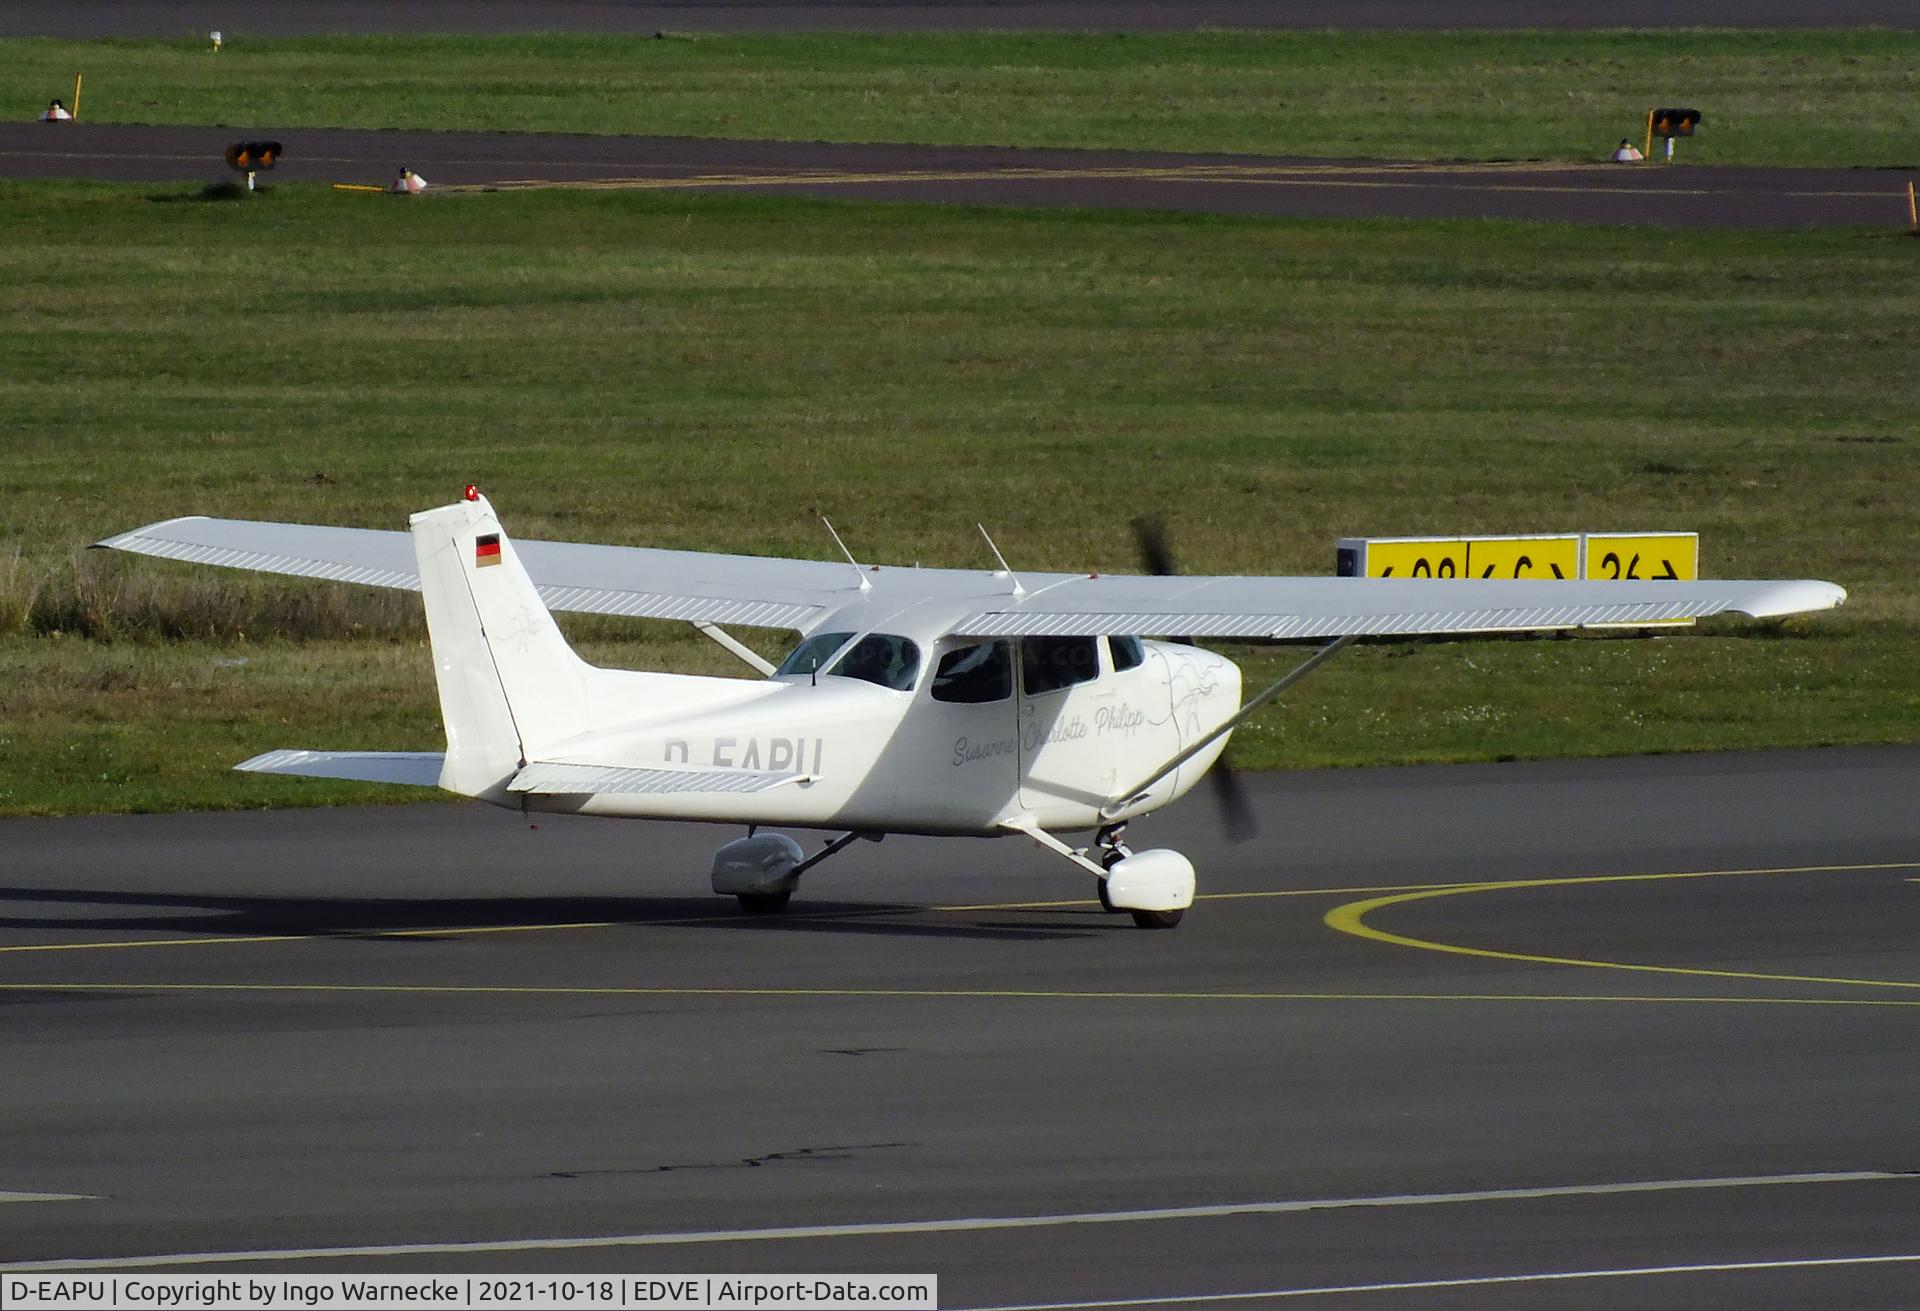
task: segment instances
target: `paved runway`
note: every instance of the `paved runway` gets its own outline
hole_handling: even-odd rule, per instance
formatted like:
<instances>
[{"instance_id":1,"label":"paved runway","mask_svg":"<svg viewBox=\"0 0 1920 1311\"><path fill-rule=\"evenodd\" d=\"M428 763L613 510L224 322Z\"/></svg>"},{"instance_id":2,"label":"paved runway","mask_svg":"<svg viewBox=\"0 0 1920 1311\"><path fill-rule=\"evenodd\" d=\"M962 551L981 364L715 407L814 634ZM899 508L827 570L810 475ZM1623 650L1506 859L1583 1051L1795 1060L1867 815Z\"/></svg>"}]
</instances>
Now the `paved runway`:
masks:
<instances>
[{"instance_id":1,"label":"paved runway","mask_svg":"<svg viewBox=\"0 0 1920 1311\"><path fill-rule=\"evenodd\" d=\"M1334 1307L1907 1307L1920 1276L1920 823L1920 748L1298 774L1250 780L1267 828L1258 844L1223 846L1202 797L1136 828L1135 838L1193 854L1206 896L1177 931L1151 934L1100 912L1061 861L1013 841L863 843L815 871L785 919L746 918L704 892L705 858L724 830L517 816L468 806L0 823L0 1262L21 1264L228 1255L220 1270L935 1271L945 1308L1157 1296L1245 1306L1309 1288Z\"/></svg>"},{"instance_id":2,"label":"paved runway","mask_svg":"<svg viewBox=\"0 0 1920 1311\"><path fill-rule=\"evenodd\" d=\"M781 194L877 200L1172 210L1259 215L1507 218L1681 227L1905 226L1907 171L1533 163L1448 165L1134 152L772 142L574 135L552 136L298 129L21 124L0 124L0 175L166 182L227 180L223 152L235 139L279 139L287 152L268 180L384 184L405 164L439 187L508 188L554 185L620 189Z\"/></svg>"}]
</instances>

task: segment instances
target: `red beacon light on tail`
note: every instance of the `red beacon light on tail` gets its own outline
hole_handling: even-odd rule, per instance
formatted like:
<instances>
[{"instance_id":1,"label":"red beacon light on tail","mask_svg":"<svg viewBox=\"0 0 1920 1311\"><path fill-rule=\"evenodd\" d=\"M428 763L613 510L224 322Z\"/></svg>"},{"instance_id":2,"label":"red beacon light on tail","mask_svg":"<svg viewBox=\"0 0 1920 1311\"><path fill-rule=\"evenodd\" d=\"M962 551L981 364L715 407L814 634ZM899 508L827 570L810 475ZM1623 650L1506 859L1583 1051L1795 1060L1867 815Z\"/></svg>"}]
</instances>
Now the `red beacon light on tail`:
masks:
<instances>
[{"instance_id":1,"label":"red beacon light on tail","mask_svg":"<svg viewBox=\"0 0 1920 1311\"><path fill-rule=\"evenodd\" d=\"M476 484L469 483L465 487L463 493L463 499L470 502L479 500L479 491Z\"/></svg>"}]
</instances>

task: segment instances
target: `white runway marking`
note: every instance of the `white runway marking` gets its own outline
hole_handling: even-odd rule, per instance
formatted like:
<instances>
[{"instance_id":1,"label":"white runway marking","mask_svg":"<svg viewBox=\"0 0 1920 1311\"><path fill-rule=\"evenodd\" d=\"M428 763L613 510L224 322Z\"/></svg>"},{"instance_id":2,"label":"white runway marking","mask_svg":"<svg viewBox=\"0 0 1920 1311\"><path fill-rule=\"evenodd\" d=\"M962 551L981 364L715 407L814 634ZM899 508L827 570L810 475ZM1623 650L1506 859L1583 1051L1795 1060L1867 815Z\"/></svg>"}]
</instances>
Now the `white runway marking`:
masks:
<instances>
[{"instance_id":1,"label":"white runway marking","mask_svg":"<svg viewBox=\"0 0 1920 1311\"><path fill-rule=\"evenodd\" d=\"M78 1200L99 1200L89 1195L0 1191L0 1204L47 1202Z\"/></svg>"},{"instance_id":2,"label":"white runway marking","mask_svg":"<svg viewBox=\"0 0 1920 1311\"><path fill-rule=\"evenodd\" d=\"M1366 1293L1409 1292L1536 1283L1674 1275L1743 1272L1908 1263L1920 1263L1920 1253L1847 1257L1809 1258L1552 1272L1529 1274L1294 1288L1214 1294L1195 1294L1147 1298L1004 1305L970 1309L974 1311L1091 1311L1095 1309L1173 1305L1190 1305Z\"/></svg>"},{"instance_id":3,"label":"white runway marking","mask_svg":"<svg viewBox=\"0 0 1920 1311\"><path fill-rule=\"evenodd\" d=\"M1879 1171L1851 1171L1519 1188L1482 1191L1240 1203L1117 1211L858 1223L729 1230L708 1230L590 1237L512 1239L508 1240L174 1254L100 1259L70 1259L8 1264L8 1272L123 1269L202 1264L596 1249L983 1231L1287 1214L1324 1210L1426 1206L1576 1197L1719 1190L1758 1187L1920 1180L1920 1174Z\"/></svg>"}]
</instances>

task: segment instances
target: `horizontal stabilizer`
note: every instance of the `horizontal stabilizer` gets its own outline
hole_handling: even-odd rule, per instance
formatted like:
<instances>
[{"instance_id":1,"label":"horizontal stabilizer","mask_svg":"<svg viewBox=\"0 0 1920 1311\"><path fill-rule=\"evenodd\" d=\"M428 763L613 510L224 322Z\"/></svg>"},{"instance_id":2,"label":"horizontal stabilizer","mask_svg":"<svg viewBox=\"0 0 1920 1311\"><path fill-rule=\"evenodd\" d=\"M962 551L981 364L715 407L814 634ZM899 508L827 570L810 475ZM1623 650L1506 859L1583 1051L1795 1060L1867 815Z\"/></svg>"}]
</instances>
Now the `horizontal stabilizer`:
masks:
<instances>
[{"instance_id":1,"label":"horizontal stabilizer","mask_svg":"<svg viewBox=\"0 0 1920 1311\"><path fill-rule=\"evenodd\" d=\"M294 749L280 749L258 755L233 766L236 771L278 774L433 787L438 786L444 758L442 753L376 752L322 752Z\"/></svg>"},{"instance_id":2,"label":"horizontal stabilizer","mask_svg":"<svg viewBox=\"0 0 1920 1311\"><path fill-rule=\"evenodd\" d=\"M811 781L815 775L792 772L768 772L720 768L644 768L537 762L524 766L509 785L509 792L550 795L709 793L757 793L788 784Z\"/></svg>"}]
</instances>

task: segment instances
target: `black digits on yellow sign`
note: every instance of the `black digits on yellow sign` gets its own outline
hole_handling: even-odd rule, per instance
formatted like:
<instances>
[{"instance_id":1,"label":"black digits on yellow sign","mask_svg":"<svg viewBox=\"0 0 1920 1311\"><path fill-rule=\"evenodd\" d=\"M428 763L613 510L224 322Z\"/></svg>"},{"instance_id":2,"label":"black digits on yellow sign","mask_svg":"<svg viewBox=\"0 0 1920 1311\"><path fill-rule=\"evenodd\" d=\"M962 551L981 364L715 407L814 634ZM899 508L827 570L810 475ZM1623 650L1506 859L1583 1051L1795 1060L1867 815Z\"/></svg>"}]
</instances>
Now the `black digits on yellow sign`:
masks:
<instances>
[{"instance_id":1,"label":"black digits on yellow sign","mask_svg":"<svg viewBox=\"0 0 1920 1311\"><path fill-rule=\"evenodd\" d=\"M1641 558L1637 553L1630 558L1623 576L1620 558L1617 553L1609 552L1602 559L1601 564L1602 568L1611 568L1612 572L1606 576L1610 579L1625 579L1636 580L1641 577L1638 572ZM1678 580L1677 571L1672 559L1661 559L1660 563L1662 571L1651 577L1661 580Z\"/></svg>"}]
</instances>

